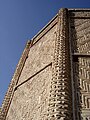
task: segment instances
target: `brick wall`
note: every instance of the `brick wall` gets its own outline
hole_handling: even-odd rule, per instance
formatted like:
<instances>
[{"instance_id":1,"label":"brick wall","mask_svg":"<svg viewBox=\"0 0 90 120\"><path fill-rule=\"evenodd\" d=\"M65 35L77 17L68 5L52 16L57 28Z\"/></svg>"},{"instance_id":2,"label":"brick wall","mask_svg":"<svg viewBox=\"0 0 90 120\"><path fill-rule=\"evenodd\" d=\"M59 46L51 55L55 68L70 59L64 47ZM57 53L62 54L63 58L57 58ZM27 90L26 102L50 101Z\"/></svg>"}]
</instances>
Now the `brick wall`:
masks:
<instances>
[{"instance_id":1,"label":"brick wall","mask_svg":"<svg viewBox=\"0 0 90 120\"><path fill-rule=\"evenodd\" d=\"M49 92L50 86L50 82L52 78L52 64L54 51L56 35L55 37L56 26L57 27L56 25L51 29L42 37L41 38L38 42L31 47L29 52L28 57L26 61L23 69L21 74L17 85L17 89L15 90L13 98L10 106L6 120L41 120L45 120L47 114L48 108Z\"/></svg>"},{"instance_id":2,"label":"brick wall","mask_svg":"<svg viewBox=\"0 0 90 120\"><path fill-rule=\"evenodd\" d=\"M90 119L90 33L90 9L61 9L51 22L49 22L47 26L42 29L32 40L28 42L20 60L13 78L11 82L0 111L0 120L50 120L62 119L73 120Z\"/></svg>"},{"instance_id":3,"label":"brick wall","mask_svg":"<svg viewBox=\"0 0 90 120\"><path fill-rule=\"evenodd\" d=\"M70 28L71 33L70 33L72 45L72 53L75 55L73 61L73 72L74 94L73 92L74 96L73 102L74 106L74 112L72 113L75 113L75 120L77 119L78 120L84 119L85 120L87 119L88 120L90 119L90 10L86 10L80 11L80 10L78 11L74 11L70 14L72 15L70 23L71 29Z\"/></svg>"}]
</instances>

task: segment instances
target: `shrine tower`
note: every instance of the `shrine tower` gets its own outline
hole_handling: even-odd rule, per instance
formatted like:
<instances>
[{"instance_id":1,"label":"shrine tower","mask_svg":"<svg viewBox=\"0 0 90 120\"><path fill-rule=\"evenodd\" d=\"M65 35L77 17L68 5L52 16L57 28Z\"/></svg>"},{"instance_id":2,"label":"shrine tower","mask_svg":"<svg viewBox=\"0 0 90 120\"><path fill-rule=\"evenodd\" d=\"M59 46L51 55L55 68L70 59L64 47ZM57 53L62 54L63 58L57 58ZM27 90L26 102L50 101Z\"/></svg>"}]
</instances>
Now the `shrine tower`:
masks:
<instances>
[{"instance_id":1,"label":"shrine tower","mask_svg":"<svg viewBox=\"0 0 90 120\"><path fill-rule=\"evenodd\" d=\"M28 41L20 59L13 77L9 86L7 92L3 101L2 107L0 109L0 120L90 120L90 9L71 9L62 8L56 15L38 34Z\"/></svg>"}]
</instances>

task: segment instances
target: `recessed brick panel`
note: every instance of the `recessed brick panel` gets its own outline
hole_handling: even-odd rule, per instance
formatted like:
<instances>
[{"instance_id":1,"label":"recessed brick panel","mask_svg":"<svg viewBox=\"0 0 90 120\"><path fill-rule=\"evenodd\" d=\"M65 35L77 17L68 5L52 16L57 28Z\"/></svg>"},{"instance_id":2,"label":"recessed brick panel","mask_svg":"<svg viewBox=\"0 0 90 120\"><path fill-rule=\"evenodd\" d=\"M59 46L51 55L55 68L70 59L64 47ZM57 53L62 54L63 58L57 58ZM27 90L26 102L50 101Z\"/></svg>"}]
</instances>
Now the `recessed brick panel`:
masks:
<instances>
[{"instance_id":1,"label":"recessed brick panel","mask_svg":"<svg viewBox=\"0 0 90 120\"><path fill-rule=\"evenodd\" d=\"M49 66L47 68L42 71L34 77L27 82L22 85L15 91L13 99L8 113L7 118L6 120L45 120L47 112L48 106L48 100L50 88L50 82L52 78L52 68L53 67Z\"/></svg>"},{"instance_id":2,"label":"recessed brick panel","mask_svg":"<svg viewBox=\"0 0 90 120\"><path fill-rule=\"evenodd\" d=\"M44 35L37 43L32 46L29 52L29 54L24 67L20 77L19 79L19 83L17 84L19 84L30 77L31 76L47 65L51 62L53 61L53 57L55 44L56 34L55 36L56 26L54 26L51 30Z\"/></svg>"}]
</instances>

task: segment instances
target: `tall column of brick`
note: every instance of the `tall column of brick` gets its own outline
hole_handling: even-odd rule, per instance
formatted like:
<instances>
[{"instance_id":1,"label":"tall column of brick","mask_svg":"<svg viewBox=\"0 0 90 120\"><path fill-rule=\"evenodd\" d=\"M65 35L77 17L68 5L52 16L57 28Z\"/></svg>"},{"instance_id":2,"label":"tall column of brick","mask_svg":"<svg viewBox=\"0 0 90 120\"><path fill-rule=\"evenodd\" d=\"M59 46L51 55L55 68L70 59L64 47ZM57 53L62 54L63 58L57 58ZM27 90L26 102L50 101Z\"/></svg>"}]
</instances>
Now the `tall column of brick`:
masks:
<instances>
[{"instance_id":1,"label":"tall column of brick","mask_svg":"<svg viewBox=\"0 0 90 120\"><path fill-rule=\"evenodd\" d=\"M66 9L60 9L59 13L58 14L58 24L56 40L55 46L55 50L54 57L53 66L51 86L49 102L48 115L48 120L72 120L72 100L71 95L72 93L71 88L71 84L70 67L70 59L69 42L69 35L68 14L68 10Z\"/></svg>"},{"instance_id":2,"label":"tall column of brick","mask_svg":"<svg viewBox=\"0 0 90 120\"><path fill-rule=\"evenodd\" d=\"M10 106L10 104L12 100L12 98L14 94L15 87L19 79L19 77L21 73L25 62L28 56L29 50L31 45L31 41L27 42L26 46L21 57L16 69L15 73L12 80L11 81L11 82L5 96L2 106L0 112L0 120L5 120Z\"/></svg>"}]
</instances>

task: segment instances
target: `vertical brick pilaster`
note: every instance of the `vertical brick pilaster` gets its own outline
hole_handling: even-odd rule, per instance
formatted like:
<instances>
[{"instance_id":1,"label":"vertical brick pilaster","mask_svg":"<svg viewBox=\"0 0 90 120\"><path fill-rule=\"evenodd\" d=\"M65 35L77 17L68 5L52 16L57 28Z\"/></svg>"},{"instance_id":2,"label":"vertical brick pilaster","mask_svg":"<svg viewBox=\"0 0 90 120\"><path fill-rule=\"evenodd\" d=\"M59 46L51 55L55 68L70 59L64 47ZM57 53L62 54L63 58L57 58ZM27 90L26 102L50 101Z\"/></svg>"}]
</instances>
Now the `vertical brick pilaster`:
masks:
<instances>
[{"instance_id":1,"label":"vertical brick pilaster","mask_svg":"<svg viewBox=\"0 0 90 120\"><path fill-rule=\"evenodd\" d=\"M48 115L48 120L72 120L72 102L71 93L72 95L71 87L71 83L70 66L70 59L69 42L69 35L68 14L68 10L66 9L61 9L58 14L58 23L57 34L55 46L53 66L53 70L52 77L51 86L49 102Z\"/></svg>"},{"instance_id":2,"label":"vertical brick pilaster","mask_svg":"<svg viewBox=\"0 0 90 120\"><path fill-rule=\"evenodd\" d=\"M28 41L24 50L21 57L16 69L16 70L10 84L6 93L5 97L3 101L2 106L0 110L0 120L5 120L10 106L14 93L15 87L19 79L21 73L26 60L28 56L29 50L31 45L31 41Z\"/></svg>"}]
</instances>

